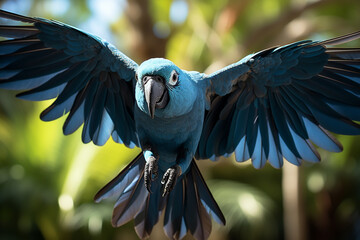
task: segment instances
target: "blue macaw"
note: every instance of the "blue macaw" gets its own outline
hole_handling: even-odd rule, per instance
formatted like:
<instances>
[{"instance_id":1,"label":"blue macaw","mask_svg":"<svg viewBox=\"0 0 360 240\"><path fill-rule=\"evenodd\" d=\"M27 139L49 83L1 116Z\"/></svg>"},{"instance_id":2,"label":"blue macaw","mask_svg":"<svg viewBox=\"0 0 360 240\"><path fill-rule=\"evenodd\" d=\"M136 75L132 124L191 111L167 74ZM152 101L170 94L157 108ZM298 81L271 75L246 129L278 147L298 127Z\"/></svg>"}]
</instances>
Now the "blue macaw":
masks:
<instances>
[{"instance_id":1,"label":"blue macaw","mask_svg":"<svg viewBox=\"0 0 360 240\"><path fill-rule=\"evenodd\" d=\"M87 143L92 141L97 145L104 145L111 136L114 141L130 147L138 146L143 151L95 196L96 202L112 197L117 197L111 224L118 227L133 219L136 232L141 239L149 236L160 215L164 212L164 231L169 238L181 239L189 232L197 239L207 239L211 231L211 215L219 224L225 224L225 219L199 171L195 159L213 159L235 152L236 161L241 162L251 159L254 168L262 168L267 161L276 168L282 167L284 159L295 165L300 165L302 161L318 162L320 157L313 144L332 152L341 152L342 146L328 131L340 134L355 135L360 133L360 125L353 121L360 121L360 48L327 48L331 45L336 45L360 38L360 31L325 41L300 41L284 46L273 47L247 56L239 61L209 75L193 71L182 70L169 60L158 58L148 60L139 65L107 42L98 37L57 21L23 16L0 10L0 17L31 24L24 26L0 26L0 36L10 39L0 42L0 88L26 90L16 96L23 99L36 101L57 98L52 104L40 114L43 121L51 121L68 113L63 129L65 135L71 134L82 125L82 142Z\"/></svg>"}]
</instances>

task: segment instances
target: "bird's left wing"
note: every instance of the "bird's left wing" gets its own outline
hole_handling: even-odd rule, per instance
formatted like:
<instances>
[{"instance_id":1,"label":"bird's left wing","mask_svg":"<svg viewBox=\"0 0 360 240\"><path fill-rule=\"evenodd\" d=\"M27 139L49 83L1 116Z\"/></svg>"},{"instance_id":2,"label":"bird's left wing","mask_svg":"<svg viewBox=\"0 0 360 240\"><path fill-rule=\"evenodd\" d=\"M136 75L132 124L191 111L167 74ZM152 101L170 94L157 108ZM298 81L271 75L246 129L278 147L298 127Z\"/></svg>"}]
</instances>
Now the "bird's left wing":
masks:
<instances>
[{"instance_id":1,"label":"bird's left wing","mask_svg":"<svg viewBox=\"0 0 360 240\"><path fill-rule=\"evenodd\" d=\"M111 135L116 142L123 143L128 146L132 146L137 143L133 116L135 71L139 65L105 41L95 36L88 34L68 25L55 21L39 18L31 18L0 10L0 18L30 23L31 25L22 26L0 25L0 36L7 39L0 42L0 88L19 90L28 90L19 94L18 97L29 100L37 101L56 98L52 104L40 114L43 121L50 121L58 118L69 112L63 127L64 134L71 134L83 124L82 140L86 143L92 141L98 145L103 145Z\"/></svg>"},{"instance_id":2,"label":"bird's left wing","mask_svg":"<svg viewBox=\"0 0 360 240\"><path fill-rule=\"evenodd\" d=\"M208 158L230 154L234 151L237 162L252 159L252 164L257 168L263 167L267 160L275 167L281 167L283 163L283 157L293 164L298 165L304 160L312 162L320 161L320 157L313 144L330 151L337 152L342 151L342 146L328 131L339 134L354 135L360 134L360 125L353 121L360 121L360 48L328 48L327 45L335 45L360 38L360 32L321 42L303 41L280 47L274 47L246 57L238 62L207 76L204 80L210 81L213 95L210 109L207 113L201 138L196 154L197 158Z\"/></svg>"}]
</instances>

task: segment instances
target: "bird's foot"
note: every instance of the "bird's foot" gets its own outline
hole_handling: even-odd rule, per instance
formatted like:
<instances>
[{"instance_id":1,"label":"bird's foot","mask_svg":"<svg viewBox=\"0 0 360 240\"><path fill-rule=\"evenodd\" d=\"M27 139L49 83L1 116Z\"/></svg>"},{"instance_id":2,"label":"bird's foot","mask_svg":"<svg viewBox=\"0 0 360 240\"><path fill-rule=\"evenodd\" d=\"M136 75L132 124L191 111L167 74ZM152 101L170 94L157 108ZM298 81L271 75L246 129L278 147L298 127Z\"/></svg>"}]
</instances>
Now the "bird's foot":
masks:
<instances>
[{"instance_id":1,"label":"bird's foot","mask_svg":"<svg viewBox=\"0 0 360 240\"><path fill-rule=\"evenodd\" d=\"M145 186L150 193L151 193L151 181L153 181L157 178L158 172L158 167L157 160L154 156L150 156L147 160L145 165L144 176L144 180Z\"/></svg>"},{"instance_id":2,"label":"bird's foot","mask_svg":"<svg viewBox=\"0 0 360 240\"><path fill-rule=\"evenodd\" d=\"M168 168L163 177L161 181L161 183L163 186L163 192L162 196L164 197L171 191L172 191L176 183L178 176L181 175L181 169L179 165L175 165L169 168Z\"/></svg>"}]
</instances>

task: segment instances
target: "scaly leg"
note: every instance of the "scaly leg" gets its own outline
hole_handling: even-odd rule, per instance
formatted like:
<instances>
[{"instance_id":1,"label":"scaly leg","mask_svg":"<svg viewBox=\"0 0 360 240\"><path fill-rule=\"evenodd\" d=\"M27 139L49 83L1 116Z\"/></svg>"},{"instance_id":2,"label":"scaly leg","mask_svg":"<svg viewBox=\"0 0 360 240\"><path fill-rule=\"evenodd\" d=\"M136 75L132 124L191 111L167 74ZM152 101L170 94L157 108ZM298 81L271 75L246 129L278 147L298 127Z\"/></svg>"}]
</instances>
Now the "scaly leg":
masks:
<instances>
[{"instance_id":1,"label":"scaly leg","mask_svg":"<svg viewBox=\"0 0 360 240\"><path fill-rule=\"evenodd\" d=\"M155 180L157 178L158 172L158 159L151 150L146 150L143 152L146 162L144 172L144 180L145 186L150 193L151 191L151 182Z\"/></svg>"}]
</instances>

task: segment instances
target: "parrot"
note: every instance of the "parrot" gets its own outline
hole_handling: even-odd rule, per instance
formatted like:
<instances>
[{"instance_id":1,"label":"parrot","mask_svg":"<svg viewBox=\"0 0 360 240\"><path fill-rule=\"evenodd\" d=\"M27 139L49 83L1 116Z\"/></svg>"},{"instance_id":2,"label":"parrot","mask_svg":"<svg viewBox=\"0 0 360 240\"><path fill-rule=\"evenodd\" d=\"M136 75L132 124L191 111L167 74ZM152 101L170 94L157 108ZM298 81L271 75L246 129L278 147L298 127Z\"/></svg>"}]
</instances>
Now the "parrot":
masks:
<instances>
[{"instance_id":1,"label":"parrot","mask_svg":"<svg viewBox=\"0 0 360 240\"><path fill-rule=\"evenodd\" d=\"M51 121L67 115L62 129L65 135L70 135L82 126L82 142L103 146L110 138L130 148L137 147L142 151L118 175L101 189L94 198L97 203L105 199L116 199L111 222L115 228L133 220L136 233L141 240L149 237L155 224L163 217L163 230L169 239L183 239L188 233L196 239L207 239L211 232L213 219L222 226L226 224L225 218L204 180L196 162L205 159L216 160L223 156L234 154L237 162L250 161L255 168L262 168L267 162L275 168L281 168L285 160L298 167L303 161L319 163L320 159L316 146L332 152L342 152L342 145L331 133L349 135L360 135L360 73L360 48L333 47L360 38L360 31L323 41L305 40L281 46L276 46L251 54L228 66L209 74L181 69L171 61L163 58L152 58L138 64L111 44L101 38L61 22L37 17L27 17L0 9L0 18L23 23L16 25L0 25L0 88L20 91L17 98L33 101L56 100L39 115L42 121Z\"/></svg>"}]
</instances>

